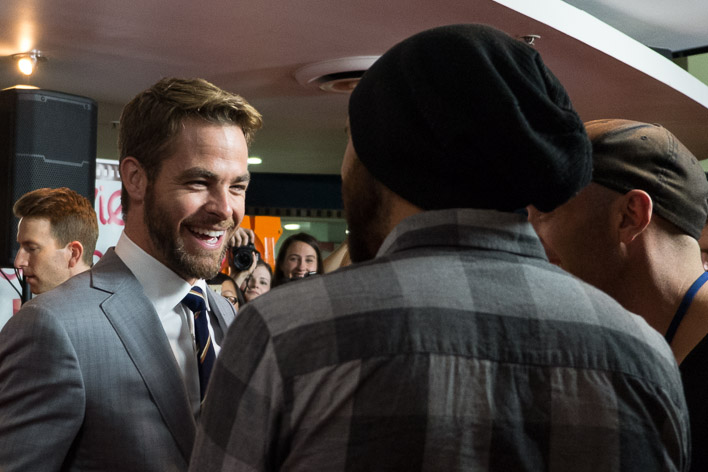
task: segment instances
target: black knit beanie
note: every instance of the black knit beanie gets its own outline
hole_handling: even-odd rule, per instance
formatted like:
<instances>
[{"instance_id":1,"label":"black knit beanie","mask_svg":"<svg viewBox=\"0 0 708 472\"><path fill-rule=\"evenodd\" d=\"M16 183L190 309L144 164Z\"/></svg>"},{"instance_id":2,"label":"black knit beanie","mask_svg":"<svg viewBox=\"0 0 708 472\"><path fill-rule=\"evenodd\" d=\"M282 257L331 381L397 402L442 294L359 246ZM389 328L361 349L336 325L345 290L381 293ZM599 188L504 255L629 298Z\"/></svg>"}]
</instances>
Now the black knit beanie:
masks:
<instances>
[{"instance_id":1,"label":"black knit beanie","mask_svg":"<svg viewBox=\"0 0 708 472\"><path fill-rule=\"evenodd\" d=\"M362 78L350 97L349 115L352 140L359 159L374 177L404 199L426 210L450 208L474 208L512 211L532 204L541 211L549 211L568 200L590 181L592 167L591 147L581 121L560 82L546 67L534 48L489 26L465 24L440 27L419 33L396 45L375 62Z\"/></svg>"}]
</instances>

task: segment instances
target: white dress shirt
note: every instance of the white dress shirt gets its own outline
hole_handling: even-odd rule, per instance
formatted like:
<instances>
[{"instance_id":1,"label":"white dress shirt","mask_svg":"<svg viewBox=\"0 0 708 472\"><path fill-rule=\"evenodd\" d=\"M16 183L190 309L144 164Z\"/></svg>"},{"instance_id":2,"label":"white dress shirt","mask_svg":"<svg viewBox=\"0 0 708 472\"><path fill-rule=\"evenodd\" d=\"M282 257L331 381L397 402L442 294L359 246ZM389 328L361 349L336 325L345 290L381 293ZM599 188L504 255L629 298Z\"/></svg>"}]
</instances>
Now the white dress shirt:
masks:
<instances>
[{"instance_id":1,"label":"white dress shirt","mask_svg":"<svg viewBox=\"0 0 708 472\"><path fill-rule=\"evenodd\" d=\"M160 320L184 379L194 415L198 417L200 406L200 391L196 349L194 338L194 320L192 312L186 307L181 302L192 286L170 269L139 247L123 232L115 247L115 252L131 271L142 285L145 296L151 301ZM215 354L219 354L220 348L216 343L210 318L207 317ZM205 294L207 310L209 306L205 290L210 290L205 281L201 279L194 284L200 287Z\"/></svg>"}]
</instances>

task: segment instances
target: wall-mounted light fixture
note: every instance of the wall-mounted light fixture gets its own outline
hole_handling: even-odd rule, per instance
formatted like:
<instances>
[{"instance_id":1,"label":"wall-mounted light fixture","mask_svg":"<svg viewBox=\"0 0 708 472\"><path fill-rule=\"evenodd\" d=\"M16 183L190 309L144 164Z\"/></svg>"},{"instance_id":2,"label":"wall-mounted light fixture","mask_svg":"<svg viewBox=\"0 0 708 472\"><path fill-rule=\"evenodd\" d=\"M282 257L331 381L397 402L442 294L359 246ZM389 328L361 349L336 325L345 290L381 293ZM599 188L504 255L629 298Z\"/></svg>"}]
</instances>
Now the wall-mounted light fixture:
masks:
<instances>
[{"instance_id":1,"label":"wall-mounted light fixture","mask_svg":"<svg viewBox=\"0 0 708 472\"><path fill-rule=\"evenodd\" d=\"M17 62L17 66L21 73L27 76L31 75L35 70L39 62L43 62L47 60L46 56L42 55L41 51L35 49L27 52L15 54L10 57Z\"/></svg>"}]
</instances>

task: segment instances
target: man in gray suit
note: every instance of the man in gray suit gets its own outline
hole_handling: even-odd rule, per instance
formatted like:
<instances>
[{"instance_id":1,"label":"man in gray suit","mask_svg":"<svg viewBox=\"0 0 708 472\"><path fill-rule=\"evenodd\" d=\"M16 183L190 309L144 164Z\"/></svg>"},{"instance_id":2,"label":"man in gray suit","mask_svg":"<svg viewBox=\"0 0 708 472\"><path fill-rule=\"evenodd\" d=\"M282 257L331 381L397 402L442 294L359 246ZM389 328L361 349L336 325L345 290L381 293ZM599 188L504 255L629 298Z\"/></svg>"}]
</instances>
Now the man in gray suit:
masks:
<instances>
[{"instance_id":1,"label":"man in gray suit","mask_svg":"<svg viewBox=\"0 0 708 472\"><path fill-rule=\"evenodd\" d=\"M92 470L111 471L179 471L187 469L206 380L203 361L217 354L226 328L236 315L230 304L206 289L205 280L217 274L228 242L243 218L245 194L249 180L247 144L261 124L260 114L239 95L228 93L203 80L164 79L134 98L123 111L120 131L122 195L125 229L114 250L109 250L94 268L26 304L0 331L0 471ZM201 289L206 295L206 307L189 309L183 301L186 295ZM195 355L204 350L202 360ZM205 309L208 316L198 319Z\"/></svg>"}]
</instances>

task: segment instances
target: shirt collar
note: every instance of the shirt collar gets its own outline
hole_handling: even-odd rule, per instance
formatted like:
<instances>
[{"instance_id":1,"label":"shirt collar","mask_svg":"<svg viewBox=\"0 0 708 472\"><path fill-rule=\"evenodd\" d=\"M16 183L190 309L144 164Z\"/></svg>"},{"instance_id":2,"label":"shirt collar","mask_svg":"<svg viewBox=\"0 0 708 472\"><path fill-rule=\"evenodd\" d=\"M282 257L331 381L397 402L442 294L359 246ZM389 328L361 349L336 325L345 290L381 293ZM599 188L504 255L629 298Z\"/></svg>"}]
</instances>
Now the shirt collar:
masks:
<instances>
[{"instance_id":1,"label":"shirt collar","mask_svg":"<svg viewBox=\"0 0 708 472\"><path fill-rule=\"evenodd\" d=\"M145 251L136 244L123 232L120 236L115 248L115 252L131 271L143 288L145 296L150 300L158 314L164 313L174 309L188 293L192 286L174 272ZM208 297L206 295L207 285L203 279L199 279L195 285L200 287L205 295L206 307L209 311Z\"/></svg>"},{"instance_id":2,"label":"shirt collar","mask_svg":"<svg viewBox=\"0 0 708 472\"><path fill-rule=\"evenodd\" d=\"M539 258L546 259L545 251L538 237L526 217L517 213L477 209L445 209L420 212L404 219L389 233L378 250L377 257L416 247L445 246L464 246L480 249L500 251Z\"/></svg>"}]
</instances>

